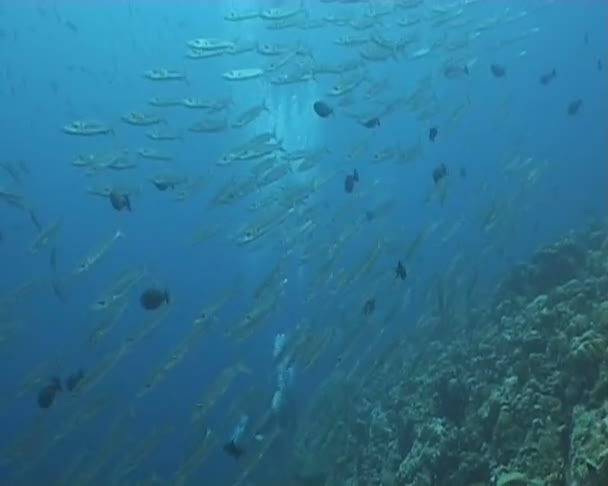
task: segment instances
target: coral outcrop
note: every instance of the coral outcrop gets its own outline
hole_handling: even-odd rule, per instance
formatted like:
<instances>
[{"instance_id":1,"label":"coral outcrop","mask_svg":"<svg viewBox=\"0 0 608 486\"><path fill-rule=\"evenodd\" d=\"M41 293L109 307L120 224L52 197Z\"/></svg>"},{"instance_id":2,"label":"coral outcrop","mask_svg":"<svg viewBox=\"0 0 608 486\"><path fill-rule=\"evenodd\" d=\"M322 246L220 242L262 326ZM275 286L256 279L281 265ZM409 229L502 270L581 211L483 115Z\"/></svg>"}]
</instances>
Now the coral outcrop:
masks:
<instances>
[{"instance_id":1,"label":"coral outcrop","mask_svg":"<svg viewBox=\"0 0 608 486\"><path fill-rule=\"evenodd\" d=\"M477 309L466 317L471 322L436 333L432 325L422 326L401 339L404 344L373 363L373 371L342 379L332 378L317 394L296 438L293 461L297 471L324 475L326 485L501 486L604 486L608 484L608 284L605 230L593 228L579 234L573 234L537 252L529 263L518 265L499 285L491 307Z\"/></svg>"}]
</instances>

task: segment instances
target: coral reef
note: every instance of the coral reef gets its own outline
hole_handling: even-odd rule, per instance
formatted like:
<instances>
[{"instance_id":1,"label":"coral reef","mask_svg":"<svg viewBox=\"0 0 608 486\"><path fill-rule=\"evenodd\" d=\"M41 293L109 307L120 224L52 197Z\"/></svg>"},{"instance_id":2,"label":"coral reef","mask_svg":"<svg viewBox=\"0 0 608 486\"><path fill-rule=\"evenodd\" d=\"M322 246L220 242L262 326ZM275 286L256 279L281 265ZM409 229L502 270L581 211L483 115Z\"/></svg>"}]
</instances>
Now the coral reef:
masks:
<instances>
[{"instance_id":1,"label":"coral reef","mask_svg":"<svg viewBox=\"0 0 608 486\"><path fill-rule=\"evenodd\" d=\"M410 344L401 346L371 364L369 372L349 378L332 378L312 399L308 414L296 436L293 457L294 469L302 474L322 476L326 485L505 486L598 486L608 484L608 275L606 271L606 232L600 228L590 228L539 250L528 264L518 265L500 284L490 307L476 310L467 317L479 322L436 332L431 326L418 328L402 340Z\"/></svg>"}]
</instances>

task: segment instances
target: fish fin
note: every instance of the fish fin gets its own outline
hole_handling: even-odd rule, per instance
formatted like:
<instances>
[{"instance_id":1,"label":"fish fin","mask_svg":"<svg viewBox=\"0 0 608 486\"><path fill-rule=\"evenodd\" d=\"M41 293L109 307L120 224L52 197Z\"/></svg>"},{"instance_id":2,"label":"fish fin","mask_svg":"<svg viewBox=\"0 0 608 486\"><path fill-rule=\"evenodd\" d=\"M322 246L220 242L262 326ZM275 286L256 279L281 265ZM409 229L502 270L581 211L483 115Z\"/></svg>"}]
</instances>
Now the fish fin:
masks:
<instances>
[{"instance_id":1,"label":"fish fin","mask_svg":"<svg viewBox=\"0 0 608 486\"><path fill-rule=\"evenodd\" d=\"M170 295L167 289L165 289L164 292L164 298L167 304L169 304L171 300L170 297Z\"/></svg>"}]
</instances>

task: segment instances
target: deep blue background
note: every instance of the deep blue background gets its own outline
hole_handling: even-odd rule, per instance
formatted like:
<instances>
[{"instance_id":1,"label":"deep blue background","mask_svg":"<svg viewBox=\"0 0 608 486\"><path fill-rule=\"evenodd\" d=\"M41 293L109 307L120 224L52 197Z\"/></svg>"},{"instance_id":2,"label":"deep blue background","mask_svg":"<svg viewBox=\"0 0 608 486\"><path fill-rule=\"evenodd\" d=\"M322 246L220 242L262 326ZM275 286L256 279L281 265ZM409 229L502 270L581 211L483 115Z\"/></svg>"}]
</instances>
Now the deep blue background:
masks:
<instances>
[{"instance_id":1,"label":"deep blue background","mask_svg":"<svg viewBox=\"0 0 608 486\"><path fill-rule=\"evenodd\" d=\"M439 110L430 120L421 121L405 109L383 119L367 155L387 146L423 144L423 156L408 166L345 161L352 144L370 133L342 114L325 121L312 114L311 103L325 94L336 78L322 75L307 85L272 87L262 80L233 85L223 82L220 72L267 62L254 54L194 62L184 58L185 41L198 36L307 43L318 61L355 57L332 41L349 30L328 25L324 30L271 32L258 23L226 24L221 17L228 9L217 2L32 2L0 1L0 160L25 162L31 172L20 189L0 172L0 187L22 191L44 225L61 218L63 225L56 242L61 272L69 273L89 250L120 227L126 235L94 270L79 280L66 305L56 301L49 287L48 250L32 257L27 250L36 233L25 212L0 204L0 229L5 236L0 251L0 292L7 292L30 278L41 282L15 309L19 332L0 348L1 451L25 435L32 424L40 424L38 439L30 443L23 458L1 474L14 474L21 464L30 480L57 479L82 449L98 457L109 426L127 411L130 418L126 442L97 478L101 481L116 460L156 425L173 424L175 430L142 466L142 479L154 471L165 477L171 474L204 430L188 430L192 407L223 367L242 359L255 373L238 378L206 424L223 439L235 425L222 414L252 384L259 388L259 403L248 412L257 417L267 405L274 386L271 342L276 331L288 332L302 317L310 317L318 328L341 325L345 309L356 311L371 291L362 281L334 295L330 286L315 289L315 301L306 305L307 280L323 261L323 249L368 209L388 200L395 202L391 212L359 231L337 267L351 271L380 238L389 243L373 275L387 274L380 287L392 279L392 268L420 229L440 223L409 264L410 304L406 314L382 325L397 333L427 311L434 282L460 254L463 282L478 269L484 288L490 289L502 272L541 246L606 213L606 75L595 67L599 58L606 64L606 2L487 1L464 7L465 26L448 31L414 27L421 40L409 51L436 43L438 47L425 59L368 65L370 79L391 78L390 98L409 95L420 80L429 74ZM324 199L314 214L319 228L300 246L318 251L303 265L291 256L284 275L289 280L274 319L243 345L235 346L219 333L249 308L252 290L273 266L279 246L274 237L254 249L236 246L228 239L251 215L245 204L213 209L209 203L215 191L245 166L226 168L213 164L221 154L255 133L276 127L288 150L325 145L332 151L316 174L340 172L316 197ZM79 397L60 395L52 410L41 412L35 402L36 388L14 399L26 375L40 365L39 375L66 374L80 366L91 370L146 318L135 299L115 331L91 353L81 345L97 318L87 310L93 299L130 263L146 264L154 278L172 290L171 313L161 326L89 393ZM152 189L145 179L159 171L157 162L142 161L137 171L89 176L69 164L78 154L126 147L155 146L144 138L144 130L123 124L119 117L129 111L157 112L170 119L170 126L187 135L186 141L167 144L184 174L196 174L209 167L216 172L212 185L184 203ZM234 114L264 98L271 108L253 129L217 135L188 134L186 128L201 114L179 109L155 109L146 105L151 96L224 96L233 96ZM215 327L161 385L143 399L134 398L145 377L166 358L172 346L185 335L197 310L240 276L239 297L224 311ZM476 60L467 79L444 80L440 66L450 57L440 46L447 40L456 40L492 17L501 20L471 43L459 59ZM86 187L100 182L142 187L132 214L112 212L107 201L86 194ZM62 423L106 394L113 396L113 403L38 460L34 460ZM115 136L81 139L63 134L60 127L74 119L93 117L115 126ZM226 484L239 468L215 452L200 470L200 477L212 484ZM452 173L446 204L423 202L432 186L431 169L443 161ZM296 375L296 396L302 406L333 363L330 349L321 365L306 375ZM181 69L188 74L188 83L153 84L142 77L143 70L161 67ZM222 235L199 246L191 246L188 239L203 222L222 225ZM342 191L342 177L356 165L362 180L352 198ZM499 209L500 227L486 234L480 230L481 220L492 205ZM310 2L307 6L312 17L347 8ZM567 103L579 97L585 101L577 117L566 116ZM538 76L555 67L559 74L550 86L540 86ZM504 168L516 157L531 158L529 165L509 173ZM509 71L505 79L492 78L488 65L502 63ZM535 27L541 30L509 46L499 45ZM430 125L440 126L438 141L432 145L425 139ZM451 113L466 101L470 105L459 119L450 121ZM454 238L441 242L452 225L463 220ZM543 169L535 184L525 182L533 169ZM386 300L402 299L403 288L386 293ZM527 17L508 23L503 20L527 9ZM455 176L461 166L469 172L466 181ZM479 291L480 306L490 292ZM298 225L292 217L285 231ZM43 365L59 356L59 364Z\"/></svg>"}]
</instances>

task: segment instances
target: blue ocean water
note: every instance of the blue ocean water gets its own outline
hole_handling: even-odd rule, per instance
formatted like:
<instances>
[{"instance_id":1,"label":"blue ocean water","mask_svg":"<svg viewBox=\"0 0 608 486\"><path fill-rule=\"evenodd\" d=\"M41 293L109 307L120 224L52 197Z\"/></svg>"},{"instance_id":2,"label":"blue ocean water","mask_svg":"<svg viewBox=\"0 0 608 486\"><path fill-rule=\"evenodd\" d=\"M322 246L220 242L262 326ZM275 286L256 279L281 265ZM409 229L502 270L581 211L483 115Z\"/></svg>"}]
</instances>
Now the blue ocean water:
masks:
<instances>
[{"instance_id":1,"label":"blue ocean water","mask_svg":"<svg viewBox=\"0 0 608 486\"><path fill-rule=\"evenodd\" d=\"M294 8L295 2L85 1L5 1L0 2L0 160L22 167L20 183L1 171L0 188L23 196L23 206L0 204L1 266L0 295L9 297L3 325L17 327L1 344L1 484L151 484L153 474L165 485L209 430L219 439L186 484L230 485L244 472L246 461L235 461L221 449L239 420L226 411L253 387L253 399L240 411L255 422L269 410L277 379L272 345L278 332L292 337L303 318L311 321L313 334L330 328L337 336L311 369L300 372L296 361L287 405L296 418L319 386L334 371L347 315L358 313L365 300L376 295L383 312L407 297L407 305L379 327L391 339L415 324L431 305L430 291L457 261L459 284L477 278L476 305L483 306L503 273L537 249L605 215L607 174L606 3L598 1L512 1L447 2L426 0L404 9L396 2L323 3L304 0L305 18L322 22L320 28L271 30L263 19L231 23L223 19L233 9ZM337 62L357 57L357 49L335 45L336 37L365 32L417 36L410 46L383 62L364 62L365 83L387 79L390 86L372 102L363 100L360 86L352 110L410 96L422 85L432 94L427 117L409 106L382 117L380 128L364 129L341 106L328 120L315 115L311 105L319 98L338 103L326 94L340 76L316 74L314 80L286 86L272 85L266 77L231 84L220 76L225 70L266 66L268 59L255 52L198 60L185 58L186 42L198 37L307 46L316 62ZM247 205L262 195L258 191L227 206L214 206L210 199L232 178L246 177L252 164L246 161L226 167L215 164L223 154L257 134L275 129L285 151L326 147L331 151L311 172L289 174L290 184L336 174L256 245L236 245L232 236L254 217ZM40 410L35 397L52 375L64 377L80 367L89 375L152 315L139 306L138 293L151 284L170 290L169 313L156 330L136 345L92 389L79 394L59 393L51 408ZM88 172L70 163L81 154L152 146L172 153L172 171L190 176L212 170L212 182L184 202L154 188L147 179L168 169L164 162L140 160L135 170ZM202 113L148 105L150 97L231 97L230 118L263 99L270 109L244 129L205 134L187 131ZM101 317L88 309L94 298L131 265L147 266L148 274L128 296L129 308L108 336L93 347L82 344ZM232 284L237 289L210 329L151 392L138 399L138 390L189 331L198 311ZM273 284L277 305L249 339L238 343L223 334L254 306L253 292L279 261L281 278ZM63 303L52 291L49 253L55 248L59 276L68 276L88 252L119 229L125 234L90 272L74 280ZM192 427L190 419L196 404L225 368L242 361L252 371L239 374L201 422ZM119 117L133 110L160 115L184 139L156 145L144 136L146 128L127 125ZM250 476L264 479L288 466L291 437L287 428ZM126 479L115 476L121 461L156 427L172 428ZM134 187L133 212L114 212L107 199L87 194L87 186L102 185ZM360 31L323 20L333 13L363 19L370 8L391 8L370 30ZM92 137L70 136L61 130L65 124L78 119L104 120L115 133ZM357 229L327 278L310 286L331 247L351 228ZM28 210L45 226L62 221L55 241L35 255L27 251L37 234ZM375 150L421 146L421 153L412 163L370 162ZM406 282L394 281L394 266L425 227L429 233L408 263ZM354 274L380 241L385 245L371 271L335 289L336 275ZM187 82L155 82L143 78L144 71L161 68L175 69L186 74ZM444 162L449 172L444 203L433 191L432 169ZM450 60L470 63L469 75L447 80L442 67ZM110 400L103 408L59 438L70 422L103 400ZM218 233L199 245L189 243L199 225L220 228ZM361 177L353 194L344 193L343 178L356 168ZM354 145L370 136L365 156L355 161L347 158ZM365 213L389 201L390 211L362 224ZM397 27L393 17L413 15L422 19L409 28ZM36 285L16 301L10 293L29 280ZM432 25L441 12L459 12L451 23ZM486 231L481 223L490 211L498 218L497 228ZM539 76L555 68L558 76L548 86L539 83ZM493 77L488 68L494 63L507 67L505 78ZM297 232L307 215L316 229L299 237ZM566 114L570 101L583 99L581 111L574 116ZM86 452L86 458L68 480L63 474ZM32 370L39 381L17 397ZM88 482L73 478L97 465ZM249 456L264 445L250 436ZM436 142L427 140L429 127L440 127ZM465 45L451 52L446 46L464 39ZM416 59L415 51L429 47L428 55ZM111 443L117 422L122 435Z\"/></svg>"}]
</instances>

